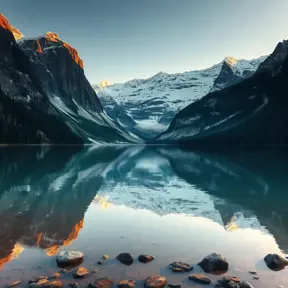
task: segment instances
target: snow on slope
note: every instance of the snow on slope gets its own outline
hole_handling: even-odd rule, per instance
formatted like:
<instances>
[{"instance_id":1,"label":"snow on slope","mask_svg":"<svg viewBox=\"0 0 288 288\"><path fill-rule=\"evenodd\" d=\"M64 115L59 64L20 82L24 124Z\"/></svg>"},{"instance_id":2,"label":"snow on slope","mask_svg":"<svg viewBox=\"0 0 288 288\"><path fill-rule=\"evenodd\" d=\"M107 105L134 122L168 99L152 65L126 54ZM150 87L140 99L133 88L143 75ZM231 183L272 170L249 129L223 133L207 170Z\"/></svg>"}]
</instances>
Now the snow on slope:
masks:
<instances>
[{"instance_id":1,"label":"snow on slope","mask_svg":"<svg viewBox=\"0 0 288 288\"><path fill-rule=\"evenodd\" d=\"M233 84L242 79L252 76L260 64L267 56L263 56L258 59L248 60L243 59L239 60L232 57L226 57L222 62L207 69L173 74L169 74L161 72L147 79L134 79L125 83L119 83L111 85L103 85L103 81L98 85L93 85L105 109L106 105L111 105L111 101L107 101L107 97L110 96L125 110L127 115L135 120L139 129L146 129L145 121L151 124L149 127L150 131L154 126L158 133L165 130L172 120L176 113L196 100L206 95L211 91L218 90Z\"/></svg>"}]
</instances>

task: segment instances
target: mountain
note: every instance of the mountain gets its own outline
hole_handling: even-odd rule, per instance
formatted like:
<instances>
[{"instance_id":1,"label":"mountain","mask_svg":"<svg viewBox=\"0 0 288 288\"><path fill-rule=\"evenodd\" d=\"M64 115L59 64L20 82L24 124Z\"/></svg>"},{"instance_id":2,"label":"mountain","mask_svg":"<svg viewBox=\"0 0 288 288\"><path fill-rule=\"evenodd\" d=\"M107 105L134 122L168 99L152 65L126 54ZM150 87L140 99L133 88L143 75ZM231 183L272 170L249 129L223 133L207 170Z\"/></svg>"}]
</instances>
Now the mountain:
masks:
<instances>
[{"instance_id":1,"label":"mountain","mask_svg":"<svg viewBox=\"0 0 288 288\"><path fill-rule=\"evenodd\" d=\"M191 104L182 110L176 115L168 129L161 135L156 138L161 141L173 143L186 142L201 146L213 144L214 147L233 145L286 145L288 142L288 133L286 128L288 124L288 114L287 116L288 102L287 98L288 88L287 82L288 72L287 41L278 44L274 51L259 67L255 74L251 77L239 83L219 91L212 92L201 99Z\"/></svg>"},{"instance_id":2,"label":"mountain","mask_svg":"<svg viewBox=\"0 0 288 288\"><path fill-rule=\"evenodd\" d=\"M86 78L84 72L84 65L77 51L67 43L61 40L57 34L49 32L43 36L31 39L22 38L22 34L17 29L12 27L4 16L0 14L0 76L0 107L1 111L0 124L0 143L27 144L56 143L61 144L108 143L140 142L139 138L133 135L116 123L104 112L101 104L95 92Z\"/></svg>"},{"instance_id":3,"label":"mountain","mask_svg":"<svg viewBox=\"0 0 288 288\"><path fill-rule=\"evenodd\" d=\"M96 91L102 103L104 108L111 117L110 100L105 100L112 97L125 111L127 115L133 119L137 124L132 127L152 137L158 133L166 130L176 113L193 102L209 93L211 91L216 91L237 83L253 75L259 65L267 56L263 56L258 59L252 60L238 60L232 57L226 57L222 62L207 69L174 74L169 74L161 72L148 79L134 79L123 84L103 85L96 86Z\"/></svg>"}]
</instances>

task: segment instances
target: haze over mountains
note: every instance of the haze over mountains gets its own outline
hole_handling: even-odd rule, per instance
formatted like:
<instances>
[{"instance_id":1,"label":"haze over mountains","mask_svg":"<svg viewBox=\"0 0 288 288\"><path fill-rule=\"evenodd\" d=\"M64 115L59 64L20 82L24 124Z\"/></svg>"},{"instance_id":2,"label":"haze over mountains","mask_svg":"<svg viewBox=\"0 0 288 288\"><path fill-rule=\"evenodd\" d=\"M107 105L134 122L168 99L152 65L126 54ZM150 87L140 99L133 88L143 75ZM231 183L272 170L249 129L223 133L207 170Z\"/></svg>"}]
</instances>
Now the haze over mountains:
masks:
<instances>
[{"instance_id":1,"label":"haze over mountains","mask_svg":"<svg viewBox=\"0 0 288 288\"><path fill-rule=\"evenodd\" d=\"M175 74L168 74L161 72L148 79L135 79L122 84L110 85L106 82L91 86L84 74L84 64L77 50L61 39L57 33L47 32L43 36L28 39L17 29L12 26L4 16L0 14L0 107L1 111L0 126L0 142L11 144L39 144L48 143L52 144L117 143L147 143L162 144L183 143L209 145L216 142L222 145L256 145L287 144L288 138L287 126L288 122L287 110L288 102L286 97L288 90L286 83L288 65L287 54L287 41L280 42L270 56L252 60L237 60L232 57L226 57L222 62L207 69Z\"/></svg>"}]
</instances>

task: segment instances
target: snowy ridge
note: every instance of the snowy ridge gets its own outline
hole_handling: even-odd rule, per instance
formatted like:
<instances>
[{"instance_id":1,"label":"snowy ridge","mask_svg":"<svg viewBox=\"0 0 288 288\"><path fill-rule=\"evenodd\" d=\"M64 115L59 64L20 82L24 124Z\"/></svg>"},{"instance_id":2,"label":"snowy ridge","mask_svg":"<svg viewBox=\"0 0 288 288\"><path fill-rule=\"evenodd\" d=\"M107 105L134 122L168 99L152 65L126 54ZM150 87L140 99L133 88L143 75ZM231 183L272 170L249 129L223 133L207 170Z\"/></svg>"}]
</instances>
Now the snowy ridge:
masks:
<instances>
[{"instance_id":1,"label":"snowy ridge","mask_svg":"<svg viewBox=\"0 0 288 288\"><path fill-rule=\"evenodd\" d=\"M259 66L267 57L263 56L257 59L248 60L242 59L238 60L232 57L227 57L220 63L206 69L174 74L170 74L161 72L147 79L134 79L124 83L119 83L111 85L94 85L94 89L108 114L111 107L111 101L106 99L112 97L114 101L124 109L129 117L133 119L137 124L136 128L147 130L147 126L144 121L150 123L150 128L149 133L153 133L153 126L157 133L164 131L171 122L176 113L196 100L200 99L211 91L218 90L233 84L245 78L252 76ZM106 81L101 81L106 84Z\"/></svg>"}]
</instances>

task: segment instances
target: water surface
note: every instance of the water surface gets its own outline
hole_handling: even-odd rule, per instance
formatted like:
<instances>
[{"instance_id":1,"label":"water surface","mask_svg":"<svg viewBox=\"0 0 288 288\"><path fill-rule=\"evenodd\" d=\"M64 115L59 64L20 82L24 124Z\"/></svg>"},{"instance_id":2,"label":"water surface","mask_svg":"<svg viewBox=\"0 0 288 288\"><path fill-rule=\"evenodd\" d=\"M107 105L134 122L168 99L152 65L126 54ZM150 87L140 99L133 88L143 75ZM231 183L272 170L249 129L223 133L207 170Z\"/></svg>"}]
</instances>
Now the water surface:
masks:
<instances>
[{"instance_id":1,"label":"water surface","mask_svg":"<svg viewBox=\"0 0 288 288\"><path fill-rule=\"evenodd\" d=\"M55 259L57 252L63 250L81 250L85 255L84 266L90 269L101 268L96 274L79 282L84 285L95 278L108 276L117 282L122 279L136 279L138 287L142 287L142 280L152 274L166 275L170 283L182 283L186 288L196 284L186 280L189 274L174 274L166 267L173 261L181 261L196 264L205 256L213 252L220 253L228 259L230 268L226 275L234 275L249 281L256 287L275 287L288 284L287 270L276 272L270 271L263 262L263 257L268 253L278 253L284 256L288 249L288 202L287 151L253 149L241 151L206 153L171 147L117 146L103 146L81 148L75 147L8 147L0 149L0 275L2 286L14 280L22 280L23 288L33 276L48 275L58 270ZM114 258L121 252L131 252L135 257L142 253L155 255L156 259L152 263L144 265L136 261L131 267L120 265ZM101 267L96 263L105 253L111 257ZM261 280L253 280L248 270L257 270ZM71 275L61 277L65 284L72 281ZM195 272L201 272L200 267L195 266ZM222 276L209 275L215 280Z\"/></svg>"}]
</instances>

